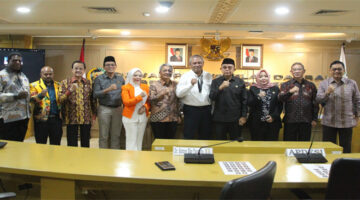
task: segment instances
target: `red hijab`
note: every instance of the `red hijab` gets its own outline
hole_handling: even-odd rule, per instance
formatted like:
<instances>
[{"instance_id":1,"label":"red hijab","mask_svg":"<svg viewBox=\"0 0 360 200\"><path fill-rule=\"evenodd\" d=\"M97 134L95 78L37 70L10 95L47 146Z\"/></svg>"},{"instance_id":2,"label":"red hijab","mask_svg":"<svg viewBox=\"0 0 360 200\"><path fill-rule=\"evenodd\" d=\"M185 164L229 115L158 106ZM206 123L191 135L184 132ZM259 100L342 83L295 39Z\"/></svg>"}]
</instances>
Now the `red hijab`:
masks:
<instances>
[{"instance_id":1,"label":"red hijab","mask_svg":"<svg viewBox=\"0 0 360 200\"><path fill-rule=\"evenodd\" d=\"M252 86L254 86L260 89L267 89L272 87L276 84L272 83L270 83L270 74L264 69L260 70L256 75L256 83L252 84ZM268 77L268 81L264 84L263 85L260 81L260 76L261 72L262 72L266 73Z\"/></svg>"}]
</instances>

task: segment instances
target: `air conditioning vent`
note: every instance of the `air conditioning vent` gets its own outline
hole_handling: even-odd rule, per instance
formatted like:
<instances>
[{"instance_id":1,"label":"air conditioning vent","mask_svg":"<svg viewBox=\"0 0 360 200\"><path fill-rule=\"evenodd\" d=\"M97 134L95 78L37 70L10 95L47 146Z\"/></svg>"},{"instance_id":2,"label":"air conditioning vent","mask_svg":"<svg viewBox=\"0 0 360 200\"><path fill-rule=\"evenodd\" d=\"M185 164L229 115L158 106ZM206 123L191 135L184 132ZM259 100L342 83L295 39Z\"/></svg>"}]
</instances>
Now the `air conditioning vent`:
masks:
<instances>
[{"instance_id":1,"label":"air conditioning vent","mask_svg":"<svg viewBox=\"0 0 360 200\"><path fill-rule=\"evenodd\" d=\"M114 14L118 13L118 11L113 7L85 7L85 9L86 9L90 12L95 13L99 13Z\"/></svg>"},{"instance_id":2,"label":"air conditioning vent","mask_svg":"<svg viewBox=\"0 0 360 200\"><path fill-rule=\"evenodd\" d=\"M338 16L346 14L346 13L350 11L348 10L335 10L321 9L314 13L314 15L319 16Z\"/></svg>"},{"instance_id":3,"label":"air conditioning vent","mask_svg":"<svg viewBox=\"0 0 360 200\"><path fill-rule=\"evenodd\" d=\"M252 33L263 33L263 31L261 30L250 30L247 32Z\"/></svg>"}]
</instances>

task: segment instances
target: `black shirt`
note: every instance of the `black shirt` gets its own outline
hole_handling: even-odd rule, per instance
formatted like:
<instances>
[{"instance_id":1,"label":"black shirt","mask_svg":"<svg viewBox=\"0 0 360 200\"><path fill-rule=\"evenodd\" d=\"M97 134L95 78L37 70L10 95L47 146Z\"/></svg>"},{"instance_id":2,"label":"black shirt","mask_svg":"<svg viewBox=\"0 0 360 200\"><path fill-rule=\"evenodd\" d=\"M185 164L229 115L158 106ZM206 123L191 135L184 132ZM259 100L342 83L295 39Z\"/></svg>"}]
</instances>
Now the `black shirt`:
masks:
<instances>
[{"instance_id":1,"label":"black shirt","mask_svg":"<svg viewBox=\"0 0 360 200\"><path fill-rule=\"evenodd\" d=\"M219 86L222 84L225 79L223 75L222 77L217 78L212 81L209 97L215 104L213 116L213 121L224 122L233 122L238 121L240 117L246 117L247 113L247 94L244 81L239 78L233 76L230 80L230 84L229 87L222 89L224 90L219 90Z\"/></svg>"}]
</instances>

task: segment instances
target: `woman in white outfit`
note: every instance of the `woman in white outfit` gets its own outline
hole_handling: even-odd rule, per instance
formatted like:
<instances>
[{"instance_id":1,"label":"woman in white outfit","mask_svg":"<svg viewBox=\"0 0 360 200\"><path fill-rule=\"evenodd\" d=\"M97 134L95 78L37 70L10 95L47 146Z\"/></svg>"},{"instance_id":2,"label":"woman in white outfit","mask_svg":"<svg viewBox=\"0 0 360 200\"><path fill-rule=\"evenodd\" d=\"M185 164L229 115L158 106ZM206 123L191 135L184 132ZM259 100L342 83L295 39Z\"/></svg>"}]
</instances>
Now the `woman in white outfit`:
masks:
<instances>
[{"instance_id":1,"label":"woman in white outfit","mask_svg":"<svg viewBox=\"0 0 360 200\"><path fill-rule=\"evenodd\" d=\"M148 100L149 92L149 87L145 84L141 84L141 80L143 75L142 71L138 68L134 68L129 72L126 80L126 84L122 88L122 92L121 94L124 107L123 112L123 124L125 128L126 134L126 150L133 150L142 151L142 146L143 138L148 118L150 105Z\"/></svg>"}]
</instances>

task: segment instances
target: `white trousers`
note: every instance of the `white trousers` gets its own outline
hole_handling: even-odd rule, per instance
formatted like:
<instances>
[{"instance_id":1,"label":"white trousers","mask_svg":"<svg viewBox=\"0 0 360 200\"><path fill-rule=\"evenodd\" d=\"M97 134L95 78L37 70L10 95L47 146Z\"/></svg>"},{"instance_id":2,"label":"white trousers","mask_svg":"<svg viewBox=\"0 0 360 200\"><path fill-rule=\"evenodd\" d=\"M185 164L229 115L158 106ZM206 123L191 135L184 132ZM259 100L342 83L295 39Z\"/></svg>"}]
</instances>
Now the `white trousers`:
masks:
<instances>
[{"instance_id":1,"label":"white trousers","mask_svg":"<svg viewBox=\"0 0 360 200\"><path fill-rule=\"evenodd\" d=\"M99 135L99 148L103 148L120 149L120 136L122 125L122 107L115 108L99 105L98 110Z\"/></svg>"},{"instance_id":2,"label":"white trousers","mask_svg":"<svg viewBox=\"0 0 360 200\"><path fill-rule=\"evenodd\" d=\"M145 130L147 123L147 119L146 121L138 122L127 122L123 121L123 126L124 124L126 135L126 150L130 150L141 151L142 149L143 138Z\"/></svg>"}]
</instances>

